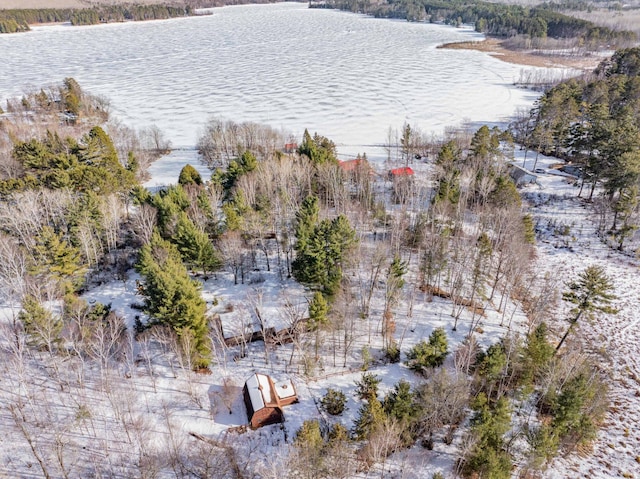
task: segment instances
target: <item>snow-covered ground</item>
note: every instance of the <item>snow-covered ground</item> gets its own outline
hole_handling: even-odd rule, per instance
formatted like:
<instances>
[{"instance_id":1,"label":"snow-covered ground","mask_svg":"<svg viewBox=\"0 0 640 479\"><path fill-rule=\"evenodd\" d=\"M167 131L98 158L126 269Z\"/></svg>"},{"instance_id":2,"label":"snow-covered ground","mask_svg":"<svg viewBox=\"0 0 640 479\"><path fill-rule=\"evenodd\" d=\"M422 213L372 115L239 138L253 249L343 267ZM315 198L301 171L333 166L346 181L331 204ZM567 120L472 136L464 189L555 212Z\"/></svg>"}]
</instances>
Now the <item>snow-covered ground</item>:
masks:
<instances>
[{"instance_id":1,"label":"snow-covered ground","mask_svg":"<svg viewBox=\"0 0 640 479\"><path fill-rule=\"evenodd\" d=\"M546 477L555 478L579 477L608 478L615 477L640 478L640 435L637 428L640 418L640 263L633 254L621 253L604 244L597 235L592 204L576 197L579 189L564 177L550 174L548 168L559 160L542 156L535 167L548 170L538 176L538 184L522 189L528 199L530 211L542 234L538 244L537 266L541 272L551 274L563 284L575 280L578 274L591 265L602 266L614 284L618 298L613 305L620 310L616 315L598 315L591 321L582 321L574 334L574 339L582 343L586 351L596 355L603 369L610 374L610 387L611 407L591 453L558 458L549 468ZM558 312L556 325L559 331L565 331L566 308ZM526 165L533 169L534 156L530 152ZM546 227L553 223L553 228Z\"/></svg>"},{"instance_id":2,"label":"snow-covered ground","mask_svg":"<svg viewBox=\"0 0 640 479\"><path fill-rule=\"evenodd\" d=\"M384 301L378 293L373 299L370 318L353 320L353 342L346 354L332 354L332 335L325 332L320 361L309 371L292 348L304 346L312 352L313 346L292 344L267 347L260 341L249 344L244 358L237 347L215 346L212 375L198 375L179 365L173 354L149 343L131 343L124 351L124 358L116 367L101 368L98 363L85 363L74 357L58 358L16 347L5 334L2 340L3 355L0 396L7 405L0 418L4 433L0 437L0 477L37 477L41 475L26 438L28 433L36 451L43 455L55 478L63 471L53 451L58 451L71 478L84 474L89 463L130 472L138 460L135 454L155 454L171 446L172 437L187 441L196 434L276 462L305 419L321 417L351 427L362 402L354 396L355 383L362 374L362 350L368 345L372 358L368 370L380 376L382 395L403 377L414 382L418 378L402 363L390 365L381 363L380 318ZM591 455L574 455L557 459L547 470L547 477L639 477L637 459L640 449L640 438L636 426L640 418L640 349L638 345L640 298L637 260L609 249L596 237L589 204L576 198L577 190L566 176L554 175L549 169L556 159L541 156L535 166L546 171L538 174L538 182L522 189L541 235L537 250L537 267L565 284L590 264L601 264L615 282L619 314L581 323L573 339L583 342L587 350L599 355L604 368L611 371L611 408ZM285 303L304 305L307 294L300 286L281 282L277 266L270 272L263 271L246 284L235 285L231 273L221 272L203 282L203 295L211 312L245 314L250 317L257 306L275 329L287 326L287 318L281 314ZM440 298L429 299L411 286L416 278L408 277L404 297L395 310L396 336L403 353L438 327L445 327L452 351L467 334L471 313L464 310L456 333L452 331L451 302ZM269 373L275 380L294 380L300 402L285 408L286 423L242 433L232 431L248 422L241 392L244 381L255 372ZM431 452L418 445L393 455L386 463L383 477L430 479L434 472L451 470L456 458L460 433L449 447L438 440ZM109 282L85 293L87 301L109 303L131 326L139 311L130 306L142 300L136 294L136 274L132 271L126 281ZM521 330L527 322L517 304L511 302L501 314L489 307L478 328L480 343L490 344L507 331L508 326ZM321 412L318 403L329 387L343 391L348 399L344 415L332 419ZM11 322L17 308L4 305L1 310L4 326ZM245 466L250 470L277 466L270 462ZM377 467L359 477L380 477L382 471ZM560 332L564 330L562 305L555 328ZM530 152L525 166L532 169L534 158ZM522 153L517 151L516 162L523 164ZM16 392L21 391L25 402L18 402ZM234 329L231 314L228 327ZM552 221L555 228L545 228Z\"/></svg>"}]
</instances>

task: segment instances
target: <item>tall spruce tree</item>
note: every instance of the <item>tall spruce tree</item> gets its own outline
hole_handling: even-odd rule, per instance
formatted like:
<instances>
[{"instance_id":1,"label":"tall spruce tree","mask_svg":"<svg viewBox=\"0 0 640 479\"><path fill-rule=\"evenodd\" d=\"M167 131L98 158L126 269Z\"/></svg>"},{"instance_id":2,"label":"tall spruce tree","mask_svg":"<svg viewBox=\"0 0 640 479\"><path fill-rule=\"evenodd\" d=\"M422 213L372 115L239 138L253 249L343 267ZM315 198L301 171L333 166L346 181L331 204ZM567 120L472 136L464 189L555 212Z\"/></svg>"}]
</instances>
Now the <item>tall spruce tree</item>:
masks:
<instances>
[{"instance_id":1,"label":"tall spruce tree","mask_svg":"<svg viewBox=\"0 0 640 479\"><path fill-rule=\"evenodd\" d=\"M205 275L209 272L215 270L220 266L221 262L207 234L197 228L184 212L179 212L175 235L172 238L178 249L184 261L193 269L197 267L201 269Z\"/></svg>"},{"instance_id":2,"label":"tall spruce tree","mask_svg":"<svg viewBox=\"0 0 640 479\"><path fill-rule=\"evenodd\" d=\"M294 247L296 253L296 257L292 265L292 273L297 280L319 290L329 296L335 294L340 284L346 252L351 248L356 241L355 232L345 217L341 215L331 220L326 219L318 222L318 202L317 197L311 196L304 200L296 216L296 243Z\"/></svg>"},{"instance_id":3,"label":"tall spruce tree","mask_svg":"<svg viewBox=\"0 0 640 479\"><path fill-rule=\"evenodd\" d=\"M188 164L181 169L178 180L178 184L183 186L191 184L202 185L202 180L201 176L195 168L192 165Z\"/></svg>"},{"instance_id":4,"label":"tall spruce tree","mask_svg":"<svg viewBox=\"0 0 640 479\"><path fill-rule=\"evenodd\" d=\"M201 296L199 283L190 278L175 246L162 239L158 233L154 232L150 242L142 247L136 269L144 278L142 293L145 298L145 312L151 317L151 323L167 324L175 331L182 341L183 353L194 369L209 367L210 359L210 348L208 334L208 324L205 314L205 303Z\"/></svg>"}]
</instances>

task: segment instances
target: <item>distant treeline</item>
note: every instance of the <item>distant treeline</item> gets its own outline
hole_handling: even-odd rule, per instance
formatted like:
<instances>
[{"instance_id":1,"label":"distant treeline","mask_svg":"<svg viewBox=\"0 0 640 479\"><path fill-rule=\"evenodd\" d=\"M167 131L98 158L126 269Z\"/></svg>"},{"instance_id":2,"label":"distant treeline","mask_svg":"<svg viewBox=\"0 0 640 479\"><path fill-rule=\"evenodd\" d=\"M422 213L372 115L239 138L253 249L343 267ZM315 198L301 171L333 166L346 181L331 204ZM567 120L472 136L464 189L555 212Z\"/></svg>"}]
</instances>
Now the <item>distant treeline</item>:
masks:
<instances>
[{"instance_id":1,"label":"distant treeline","mask_svg":"<svg viewBox=\"0 0 640 479\"><path fill-rule=\"evenodd\" d=\"M442 22L453 25L474 24L476 31L496 36L509 37L520 35L527 35L533 38L579 38L587 45L597 46L604 43L610 47L614 45L626 44L635 40L636 36L633 32L612 30L606 27L600 27L588 21L565 15L556 11L557 6L544 4L533 8L517 5L511 5L473 0L384 0L380 3L373 3L368 0L327 0L310 6L334 8L386 18L404 18L410 21L421 21Z\"/></svg>"},{"instance_id":2,"label":"distant treeline","mask_svg":"<svg viewBox=\"0 0 640 479\"><path fill-rule=\"evenodd\" d=\"M200 8L207 8L254 3L275 3L280 0L189 0L182 6L172 6L168 4L144 5L125 4L115 5L106 5L80 9L57 9L53 8L35 9L0 9L0 33L14 33L30 30L29 25L47 23L56 23L69 22L73 25L90 25L102 23L154 20L165 19L194 15L194 10Z\"/></svg>"},{"instance_id":3,"label":"distant treeline","mask_svg":"<svg viewBox=\"0 0 640 479\"><path fill-rule=\"evenodd\" d=\"M0 10L0 33L13 33L29 30L29 25L44 23L52 23L69 22L73 25L87 25L114 22L151 20L172 18L192 15L192 8L188 6L176 7L165 5L118 5L108 6L104 6L82 9L18 9Z\"/></svg>"}]
</instances>

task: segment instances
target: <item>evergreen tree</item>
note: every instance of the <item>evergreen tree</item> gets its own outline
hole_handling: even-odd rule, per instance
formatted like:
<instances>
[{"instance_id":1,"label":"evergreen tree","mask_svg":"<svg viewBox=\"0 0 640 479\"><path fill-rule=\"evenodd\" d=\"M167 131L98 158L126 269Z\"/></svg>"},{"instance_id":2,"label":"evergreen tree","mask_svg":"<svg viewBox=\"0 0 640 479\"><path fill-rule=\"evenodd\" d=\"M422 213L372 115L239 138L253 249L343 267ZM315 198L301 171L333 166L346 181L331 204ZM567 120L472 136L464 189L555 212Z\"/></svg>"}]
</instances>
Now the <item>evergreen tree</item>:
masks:
<instances>
[{"instance_id":1,"label":"evergreen tree","mask_svg":"<svg viewBox=\"0 0 640 479\"><path fill-rule=\"evenodd\" d=\"M189 184L202 185L202 180L201 176L195 168L189 164L187 164L181 169L178 180L178 184L184 186Z\"/></svg>"},{"instance_id":2,"label":"evergreen tree","mask_svg":"<svg viewBox=\"0 0 640 479\"><path fill-rule=\"evenodd\" d=\"M314 449L321 449L324 443L320 429L320 423L316 420L306 420L301 427L296 433L294 444Z\"/></svg>"},{"instance_id":3,"label":"evergreen tree","mask_svg":"<svg viewBox=\"0 0 640 479\"><path fill-rule=\"evenodd\" d=\"M411 349L407 354L407 364L412 369L423 373L429 368L437 367L442 365L448 353L448 343L446 333L443 328L435 328L430 336L428 342L422 340Z\"/></svg>"},{"instance_id":4,"label":"evergreen tree","mask_svg":"<svg viewBox=\"0 0 640 479\"><path fill-rule=\"evenodd\" d=\"M190 278L181 260L180 254L174 246L162 239L155 231L150 242L142 247L136 269L144 278L142 293L145 298L145 310L150 317L152 323L166 324L174 329L182 341L184 354L194 369L208 367L210 360L210 348L208 334L208 324L205 314L206 306L200 294L200 284Z\"/></svg>"},{"instance_id":5,"label":"evergreen tree","mask_svg":"<svg viewBox=\"0 0 640 479\"><path fill-rule=\"evenodd\" d=\"M372 432L385 421L386 417L381 403L376 397L370 395L364 404L360 408L358 412L358 416L354 424L353 433L356 440L364 440L368 439Z\"/></svg>"},{"instance_id":6,"label":"evergreen tree","mask_svg":"<svg viewBox=\"0 0 640 479\"><path fill-rule=\"evenodd\" d=\"M97 191L103 194L128 191L135 185L135 179L133 173L127 169L120 163L116 149L111 139L101 127L97 126L91 129L88 134L83 137L82 143L76 153L81 164L71 172L75 183L85 190Z\"/></svg>"},{"instance_id":7,"label":"evergreen tree","mask_svg":"<svg viewBox=\"0 0 640 479\"><path fill-rule=\"evenodd\" d=\"M468 477L476 476L494 479L507 479L511 477L512 462L510 456L504 449L504 443L503 436L509 429L511 425L511 410L507 399L503 397L494 403L490 403L484 393L480 393L471 406L476 411L471 421L472 434L476 437L475 445L463 462L463 474Z\"/></svg>"},{"instance_id":8,"label":"evergreen tree","mask_svg":"<svg viewBox=\"0 0 640 479\"><path fill-rule=\"evenodd\" d=\"M563 293L563 300L567 301L575 305L570 311L574 316L569 319L570 326L558 345L555 351L559 350L568 335L583 314L589 317L595 313L616 314L617 310L610 306L611 302L617 298L612 292L614 287L611 281L605 273L603 268L599 266L589 266L579 276L577 280L568 284L569 291Z\"/></svg>"},{"instance_id":9,"label":"evergreen tree","mask_svg":"<svg viewBox=\"0 0 640 479\"><path fill-rule=\"evenodd\" d=\"M372 373L363 373L363 374L360 380L356 381L356 395L361 399L369 399L370 397L377 398L378 390L378 386L381 380L378 376Z\"/></svg>"},{"instance_id":10,"label":"evergreen tree","mask_svg":"<svg viewBox=\"0 0 640 479\"><path fill-rule=\"evenodd\" d=\"M499 138L500 132L495 128L491 131L487 125L483 125L474 135L471 142L471 150L476 158L484 160L490 159L493 156L499 154Z\"/></svg>"},{"instance_id":11,"label":"evergreen tree","mask_svg":"<svg viewBox=\"0 0 640 479\"><path fill-rule=\"evenodd\" d=\"M420 411L415 399L415 394L411 389L409 382L405 380L400 380L394 387L394 388L385 398L383 402L383 408L388 418L396 421L401 426L401 440L404 445L408 446L414 442L416 438L416 433L415 429L416 421Z\"/></svg>"},{"instance_id":12,"label":"evergreen tree","mask_svg":"<svg viewBox=\"0 0 640 479\"><path fill-rule=\"evenodd\" d=\"M184 212L180 212L178 216L178 220L175 233L173 240L184 261L193 267L200 267L205 275L210 271L217 269L222 264L213 246L206 233L200 231Z\"/></svg>"},{"instance_id":13,"label":"evergreen tree","mask_svg":"<svg viewBox=\"0 0 640 479\"><path fill-rule=\"evenodd\" d=\"M345 217L341 215L331 220L324 219L318 223L318 213L317 198L313 196L305 199L296 215L296 243L294 247L296 253L296 257L292 265L292 273L297 280L323 291L326 295L331 296L338 290L342 276L342 269L345 259L345 255L356 241L355 232Z\"/></svg>"},{"instance_id":14,"label":"evergreen tree","mask_svg":"<svg viewBox=\"0 0 640 479\"><path fill-rule=\"evenodd\" d=\"M622 251L625 240L633 236L634 231L638 229L638 225L630 223L632 219L640 201L639 190L638 185L634 185L627 188L623 188L620 192L618 198L613 207L615 215L614 220L614 224L612 228L614 237L618 243L618 250ZM616 219L622 219L622 225L616 229Z\"/></svg>"},{"instance_id":15,"label":"evergreen tree","mask_svg":"<svg viewBox=\"0 0 640 479\"><path fill-rule=\"evenodd\" d=\"M294 445L300 464L296 468L299 476L305 479L313 479L323 477L324 461L325 460L323 452L325 445L318 420L305 420L300 428L296 433Z\"/></svg>"},{"instance_id":16,"label":"evergreen tree","mask_svg":"<svg viewBox=\"0 0 640 479\"><path fill-rule=\"evenodd\" d=\"M62 340L61 335L63 324L61 319L48 310L32 295L27 295L24 300L18 318L22 323L25 332L29 336L31 344L40 349L45 349L49 352L53 352L58 343Z\"/></svg>"},{"instance_id":17,"label":"evergreen tree","mask_svg":"<svg viewBox=\"0 0 640 479\"><path fill-rule=\"evenodd\" d=\"M307 129L305 129L302 142L298 149L298 154L307 156L315 166L326 163L333 163L337 164L336 147L334 143L327 138L316 133L312 138Z\"/></svg>"},{"instance_id":18,"label":"evergreen tree","mask_svg":"<svg viewBox=\"0 0 640 479\"><path fill-rule=\"evenodd\" d=\"M65 110L67 112L74 115L79 116L81 111L83 94L79 84L74 78L69 77L64 79L61 94Z\"/></svg>"},{"instance_id":19,"label":"evergreen tree","mask_svg":"<svg viewBox=\"0 0 640 479\"><path fill-rule=\"evenodd\" d=\"M525 241L529 244L535 244L535 240L536 238L535 233L535 229L533 223L533 217L529 214L525 214L522 218L524 237Z\"/></svg>"},{"instance_id":20,"label":"evergreen tree","mask_svg":"<svg viewBox=\"0 0 640 479\"><path fill-rule=\"evenodd\" d=\"M42 281L49 279L53 280L60 289L61 293L68 293L76 291L83 285L86 268L82 263L79 249L72 245L50 227L45 225L38 235L33 252L33 263L30 271L36 278Z\"/></svg>"},{"instance_id":21,"label":"evergreen tree","mask_svg":"<svg viewBox=\"0 0 640 479\"><path fill-rule=\"evenodd\" d=\"M549 363L553 357L555 348L549 343L548 336L548 328L546 323L542 322L528 335L524 351L525 355L525 372L526 380L532 381L538 378L544 369Z\"/></svg>"},{"instance_id":22,"label":"evergreen tree","mask_svg":"<svg viewBox=\"0 0 640 479\"><path fill-rule=\"evenodd\" d=\"M480 381L479 389L483 391L490 399L497 388L496 386L502 377L504 370L507 365L507 358L504 345L502 342L490 345L486 352L480 351L477 356L476 361L476 372L479 377Z\"/></svg>"},{"instance_id":23,"label":"evergreen tree","mask_svg":"<svg viewBox=\"0 0 640 479\"><path fill-rule=\"evenodd\" d=\"M309 196L303 200L299 209L296 213L295 227L295 231L296 242L294 248L298 256L303 257L307 254L310 242L319 219L319 213L318 198L315 196ZM294 276L299 275L304 278L304 268L300 261L296 262L294 259L293 268Z\"/></svg>"},{"instance_id":24,"label":"evergreen tree","mask_svg":"<svg viewBox=\"0 0 640 479\"><path fill-rule=\"evenodd\" d=\"M344 393L335 389L329 388L326 394L321 400L321 404L323 409L328 413L332 415L339 415L344 412L346 401L346 397Z\"/></svg>"},{"instance_id":25,"label":"evergreen tree","mask_svg":"<svg viewBox=\"0 0 640 479\"><path fill-rule=\"evenodd\" d=\"M319 357L320 329L327 323L327 316L329 309L329 305L321 292L315 291L312 299L309 303L309 326L311 330L316 332L315 343L315 355L317 361Z\"/></svg>"},{"instance_id":26,"label":"evergreen tree","mask_svg":"<svg viewBox=\"0 0 640 479\"><path fill-rule=\"evenodd\" d=\"M559 392L551 401L550 410L553 418L550 424L553 435L559 438L561 445L570 448L578 444L583 444L592 440L596 437L597 425L602 420L608 410L607 387L593 367L587 367L579 371L563 383Z\"/></svg>"}]
</instances>

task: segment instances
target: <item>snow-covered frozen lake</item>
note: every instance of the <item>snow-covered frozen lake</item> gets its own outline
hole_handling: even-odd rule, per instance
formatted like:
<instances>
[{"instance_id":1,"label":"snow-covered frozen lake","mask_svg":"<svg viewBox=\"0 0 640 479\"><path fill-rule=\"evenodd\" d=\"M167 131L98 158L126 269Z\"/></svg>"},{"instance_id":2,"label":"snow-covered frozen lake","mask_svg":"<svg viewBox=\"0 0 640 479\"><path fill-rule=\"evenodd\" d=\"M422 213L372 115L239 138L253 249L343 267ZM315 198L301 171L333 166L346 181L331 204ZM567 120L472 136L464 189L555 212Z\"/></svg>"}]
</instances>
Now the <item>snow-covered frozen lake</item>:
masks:
<instances>
[{"instance_id":1,"label":"snow-covered frozen lake","mask_svg":"<svg viewBox=\"0 0 640 479\"><path fill-rule=\"evenodd\" d=\"M240 121L253 121L287 129L300 138L305 127L335 140L342 154L354 154L385 142L389 126L400 129L405 121L425 131L437 131L465 120L479 123L503 121L519 106L531 105L537 94L513 87L523 67L504 63L480 52L435 48L440 43L481 38L469 29L373 18L330 10L308 9L305 3L221 7L208 16L153 22L102 25L85 27L55 26L37 27L27 33L0 36L0 99L73 77L88 91L109 98L115 115L131 126L139 127L157 124L176 147L193 147L207 119L213 116Z\"/></svg>"}]
</instances>

